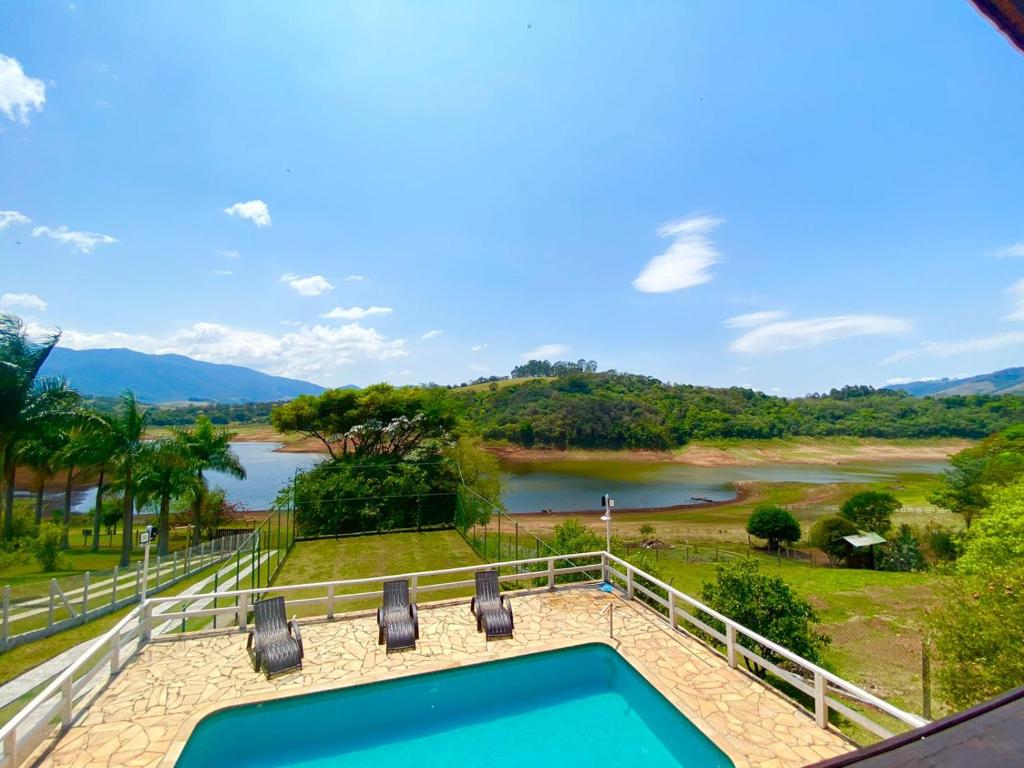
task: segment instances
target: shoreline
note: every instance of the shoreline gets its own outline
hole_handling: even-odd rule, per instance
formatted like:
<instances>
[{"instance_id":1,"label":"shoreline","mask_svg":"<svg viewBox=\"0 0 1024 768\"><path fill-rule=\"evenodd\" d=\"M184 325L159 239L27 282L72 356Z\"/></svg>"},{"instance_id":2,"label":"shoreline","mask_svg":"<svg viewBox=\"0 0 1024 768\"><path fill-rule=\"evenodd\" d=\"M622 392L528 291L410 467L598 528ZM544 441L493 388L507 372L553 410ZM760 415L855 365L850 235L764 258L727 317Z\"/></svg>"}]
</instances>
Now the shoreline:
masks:
<instances>
[{"instance_id":1,"label":"shoreline","mask_svg":"<svg viewBox=\"0 0 1024 768\"><path fill-rule=\"evenodd\" d=\"M613 514L654 514L674 512L682 512L718 508L746 502L751 500L755 495L756 481L737 481L732 484L736 494L733 498L719 501L687 503L656 507L616 508ZM522 517L530 519L535 518L554 518L560 516L586 516L603 514L604 509L588 509L584 510L553 510L549 512L506 512L506 517L517 518Z\"/></svg>"}]
</instances>

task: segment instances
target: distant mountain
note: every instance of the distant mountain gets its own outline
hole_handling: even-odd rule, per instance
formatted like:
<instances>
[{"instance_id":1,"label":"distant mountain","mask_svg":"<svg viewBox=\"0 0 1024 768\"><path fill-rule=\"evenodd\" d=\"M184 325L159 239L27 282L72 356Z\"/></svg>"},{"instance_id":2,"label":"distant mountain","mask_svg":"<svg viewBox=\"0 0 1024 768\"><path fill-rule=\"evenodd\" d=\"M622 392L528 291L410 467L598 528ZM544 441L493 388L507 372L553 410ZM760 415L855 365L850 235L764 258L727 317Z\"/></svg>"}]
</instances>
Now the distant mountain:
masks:
<instances>
[{"instance_id":1,"label":"distant mountain","mask_svg":"<svg viewBox=\"0 0 1024 768\"><path fill-rule=\"evenodd\" d=\"M268 375L245 367L202 362L176 354L152 355L125 349L74 350L58 346L53 350L42 371L43 375L57 375L65 377L79 391L86 395L101 396L116 396L126 389L132 390L141 402L158 403L181 401L256 402L288 400L302 394L316 394L325 390L321 386L304 381Z\"/></svg>"},{"instance_id":2,"label":"distant mountain","mask_svg":"<svg viewBox=\"0 0 1024 768\"><path fill-rule=\"evenodd\" d=\"M954 395L985 394L999 394L1024 393L1024 367L1014 367L986 374L963 378L951 379L947 378L913 382L890 386L889 389L903 390L914 396L921 397L927 396L942 397Z\"/></svg>"}]
</instances>

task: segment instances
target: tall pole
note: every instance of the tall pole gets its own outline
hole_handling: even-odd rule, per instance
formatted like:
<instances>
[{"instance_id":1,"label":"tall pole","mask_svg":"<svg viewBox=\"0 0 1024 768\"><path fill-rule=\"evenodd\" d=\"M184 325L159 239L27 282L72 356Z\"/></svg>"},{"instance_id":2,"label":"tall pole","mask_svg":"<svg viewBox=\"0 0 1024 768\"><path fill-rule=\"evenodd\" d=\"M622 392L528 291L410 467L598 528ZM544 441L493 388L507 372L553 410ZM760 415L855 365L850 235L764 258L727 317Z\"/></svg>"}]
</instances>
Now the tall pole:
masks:
<instances>
[{"instance_id":1,"label":"tall pole","mask_svg":"<svg viewBox=\"0 0 1024 768\"><path fill-rule=\"evenodd\" d=\"M606 523L606 552L611 553L611 510L614 505L614 502L610 496L610 494L605 494L602 500L604 504L605 512L601 519Z\"/></svg>"}]
</instances>

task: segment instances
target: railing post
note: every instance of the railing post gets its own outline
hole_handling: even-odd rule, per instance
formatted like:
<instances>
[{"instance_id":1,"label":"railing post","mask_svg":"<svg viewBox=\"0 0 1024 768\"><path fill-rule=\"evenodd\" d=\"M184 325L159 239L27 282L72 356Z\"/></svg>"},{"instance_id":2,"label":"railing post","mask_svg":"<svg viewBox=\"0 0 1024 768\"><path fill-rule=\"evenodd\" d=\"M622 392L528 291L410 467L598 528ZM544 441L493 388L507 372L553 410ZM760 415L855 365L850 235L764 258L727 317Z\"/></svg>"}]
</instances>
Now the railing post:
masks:
<instances>
[{"instance_id":1,"label":"railing post","mask_svg":"<svg viewBox=\"0 0 1024 768\"><path fill-rule=\"evenodd\" d=\"M16 729L12 729L6 736L4 740L4 757L10 759L9 765L16 766L20 763L17 747L17 733Z\"/></svg>"},{"instance_id":2,"label":"railing post","mask_svg":"<svg viewBox=\"0 0 1024 768\"><path fill-rule=\"evenodd\" d=\"M135 584L136 582L135 592L137 596L141 596L141 591L142 567L141 563L136 565L136 575Z\"/></svg>"},{"instance_id":3,"label":"railing post","mask_svg":"<svg viewBox=\"0 0 1024 768\"><path fill-rule=\"evenodd\" d=\"M51 628L54 622L54 615L55 599L57 584L55 579L51 579L49 592L48 615L48 628Z\"/></svg>"},{"instance_id":4,"label":"railing post","mask_svg":"<svg viewBox=\"0 0 1024 768\"><path fill-rule=\"evenodd\" d=\"M247 627L247 618L249 601L249 597L248 593L244 593L241 597L239 604L238 623L239 627L244 631Z\"/></svg>"},{"instance_id":5,"label":"railing post","mask_svg":"<svg viewBox=\"0 0 1024 768\"><path fill-rule=\"evenodd\" d=\"M418 582L418 576L413 575L410 580L410 602L415 604L417 600Z\"/></svg>"},{"instance_id":6,"label":"railing post","mask_svg":"<svg viewBox=\"0 0 1024 768\"><path fill-rule=\"evenodd\" d=\"M814 688L815 716L816 724L822 728L827 728L828 724L828 707L826 695L826 680L824 676L821 672L816 671L814 674Z\"/></svg>"},{"instance_id":7,"label":"railing post","mask_svg":"<svg viewBox=\"0 0 1024 768\"><path fill-rule=\"evenodd\" d=\"M9 637L9 621L10 593L11 589L10 585L6 585L3 590L2 605L2 631L2 644L4 649L6 649Z\"/></svg>"},{"instance_id":8,"label":"railing post","mask_svg":"<svg viewBox=\"0 0 1024 768\"><path fill-rule=\"evenodd\" d=\"M634 571L632 566L627 565L627 598L630 600L634 599L635 592L634 579Z\"/></svg>"},{"instance_id":9,"label":"railing post","mask_svg":"<svg viewBox=\"0 0 1024 768\"><path fill-rule=\"evenodd\" d=\"M606 552L601 554L601 562L602 578L605 583L610 583L609 572L609 562L608 553Z\"/></svg>"},{"instance_id":10,"label":"railing post","mask_svg":"<svg viewBox=\"0 0 1024 768\"><path fill-rule=\"evenodd\" d=\"M173 555L172 566L172 573L171 578L172 582L175 579L176 575L178 556L178 551L176 550Z\"/></svg>"},{"instance_id":11,"label":"railing post","mask_svg":"<svg viewBox=\"0 0 1024 768\"><path fill-rule=\"evenodd\" d=\"M61 691L61 731L66 730L70 727L73 713L73 675L68 674L62 682Z\"/></svg>"},{"instance_id":12,"label":"railing post","mask_svg":"<svg viewBox=\"0 0 1024 768\"><path fill-rule=\"evenodd\" d=\"M87 620L88 602L88 597L90 581L90 572L85 572L83 579L83 589L81 609L81 618L83 624Z\"/></svg>"},{"instance_id":13,"label":"railing post","mask_svg":"<svg viewBox=\"0 0 1024 768\"><path fill-rule=\"evenodd\" d=\"M737 668L737 662L736 629L732 624L726 624L725 630L726 638L727 655L728 663L731 668Z\"/></svg>"},{"instance_id":14,"label":"railing post","mask_svg":"<svg viewBox=\"0 0 1024 768\"><path fill-rule=\"evenodd\" d=\"M670 592L666 595L669 603L668 608L668 617L670 626L674 631L677 627L675 595Z\"/></svg>"},{"instance_id":15,"label":"railing post","mask_svg":"<svg viewBox=\"0 0 1024 768\"><path fill-rule=\"evenodd\" d=\"M111 594L111 604L113 607L116 603L119 571L119 566L114 566L113 570Z\"/></svg>"},{"instance_id":16,"label":"railing post","mask_svg":"<svg viewBox=\"0 0 1024 768\"><path fill-rule=\"evenodd\" d=\"M141 645L149 641L152 627L153 604L148 599L143 605L142 612L140 619L142 624Z\"/></svg>"},{"instance_id":17,"label":"railing post","mask_svg":"<svg viewBox=\"0 0 1024 768\"><path fill-rule=\"evenodd\" d=\"M160 584L161 558L158 553L156 560L156 577L155 581L154 590L155 591L159 588Z\"/></svg>"},{"instance_id":18,"label":"railing post","mask_svg":"<svg viewBox=\"0 0 1024 768\"><path fill-rule=\"evenodd\" d=\"M334 616L335 596L334 584L329 584L327 588L327 616L328 620L333 620ZM412 602L415 602L414 597Z\"/></svg>"},{"instance_id":19,"label":"railing post","mask_svg":"<svg viewBox=\"0 0 1024 768\"><path fill-rule=\"evenodd\" d=\"M115 675L118 671L120 666L120 631L115 631L112 637L112 642L110 662L110 672L111 676Z\"/></svg>"},{"instance_id":20,"label":"railing post","mask_svg":"<svg viewBox=\"0 0 1024 768\"><path fill-rule=\"evenodd\" d=\"M547 563L548 589L552 591L555 587L555 579L554 568L555 558L549 556Z\"/></svg>"}]
</instances>

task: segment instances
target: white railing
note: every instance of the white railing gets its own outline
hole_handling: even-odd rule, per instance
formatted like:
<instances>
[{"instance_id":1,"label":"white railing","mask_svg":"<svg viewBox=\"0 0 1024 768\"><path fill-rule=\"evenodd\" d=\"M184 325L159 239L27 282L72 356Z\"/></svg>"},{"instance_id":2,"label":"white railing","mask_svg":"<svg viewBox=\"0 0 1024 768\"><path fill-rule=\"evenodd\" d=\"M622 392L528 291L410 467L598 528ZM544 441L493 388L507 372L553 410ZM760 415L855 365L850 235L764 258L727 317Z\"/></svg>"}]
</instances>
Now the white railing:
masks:
<instances>
[{"instance_id":1,"label":"white railing","mask_svg":"<svg viewBox=\"0 0 1024 768\"><path fill-rule=\"evenodd\" d=\"M638 593L665 609L669 625L678 632L688 623L700 633L695 638L711 637L725 648L724 654L712 645L708 648L722 655L732 668L738 668L740 658L749 659L814 700L813 714L819 727L827 728L830 709L883 738L892 734L888 729L835 697L840 696L874 709L912 728L927 724L927 720L900 709L715 611L701 602L609 553L597 551L362 578L147 598L146 602L127 615L0 729L0 744L3 748L0 768L17 768L44 739L48 726L59 718L61 733L69 727L76 713L89 703L74 701L105 668L112 677L124 665L124 646L138 639L136 648L148 641L154 622L201 620L230 615L239 629L247 629L252 601L269 592L286 595L301 591L320 591L316 596L288 600L288 607L322 606L327 619L333 619L338 604L380 598L380 584L391 579L408 579L411 600L416 601L420 594L469 587L476 585L473 577L424 583L426 579L448 576L458 577L497 568L500 582L538 581L549 589L556 588L559 576L582 574L619 584L626 598L633 601ZM164 603L186 604L214 599L237 601L235 605L154 614L155 606ZM743 637L804 673L785 669L741 643ZM351 587L377 587L369 591L344 592ZM666 621L666 616L646 606L656 616ZM707 621L719 622L721 631ZM590 564L577 564L584 560L595 560Z\"/></svg>"}]
</instances>

